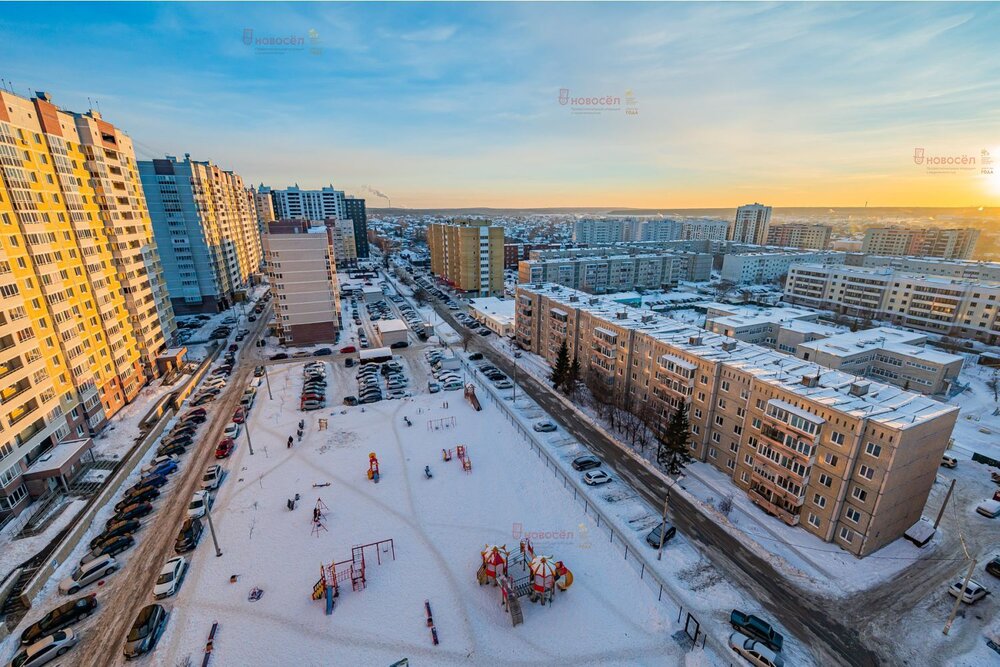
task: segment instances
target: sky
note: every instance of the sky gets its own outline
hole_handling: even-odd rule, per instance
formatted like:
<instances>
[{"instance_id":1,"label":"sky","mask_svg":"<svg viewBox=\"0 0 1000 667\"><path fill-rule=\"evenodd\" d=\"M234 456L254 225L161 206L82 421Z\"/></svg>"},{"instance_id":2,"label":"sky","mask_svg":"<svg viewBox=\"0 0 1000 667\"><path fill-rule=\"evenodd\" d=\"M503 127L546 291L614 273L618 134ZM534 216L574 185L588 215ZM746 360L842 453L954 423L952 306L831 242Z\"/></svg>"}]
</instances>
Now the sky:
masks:
<instances>
[{"instance_id":1,"label":"sky","mask_svg":"<svg viewBox=\"0 0 1000 667\"><path fill-rule=\"evenodd\" d=\"M368 198L369 206L442 207L730 207L754 201L790 206L1000 206L1000 3L474 3L110 3L82 3L5 3L0 18L0 77L20 95L46 90L62 108L83 112L96 100L104 117L133 136L139 159L188 153L239 173L248 184L333 186ZM995 161L990 175L983 150Z\"/></svg>"}]
</instances>

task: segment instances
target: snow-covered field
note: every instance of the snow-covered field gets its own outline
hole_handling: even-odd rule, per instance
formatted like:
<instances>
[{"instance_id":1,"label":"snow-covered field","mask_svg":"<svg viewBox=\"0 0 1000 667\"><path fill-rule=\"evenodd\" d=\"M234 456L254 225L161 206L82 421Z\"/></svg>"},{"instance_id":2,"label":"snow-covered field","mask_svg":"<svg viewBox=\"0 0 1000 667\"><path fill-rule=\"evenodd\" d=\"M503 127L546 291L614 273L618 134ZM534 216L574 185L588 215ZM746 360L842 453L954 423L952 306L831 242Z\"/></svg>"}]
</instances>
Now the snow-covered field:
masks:
<instances>
[{"instance_id":1,"label":"snow-covered field","mask_svg":"<svg viewBox=\"0 0 1000 667\"><path fill-rule=\"evenodd\" d=\"M242 436L212 512L224 556L216 559L208 535L194 554L192 569L173 605L170 622L153 662L171 666L200 658L212 622L220 622L212 664L386 665L407 656L413 664L709 664L705 653L671 637L678 631L675 606L658 603L656 594L604 541L591 539L592 521L552 477L489 400L477 414L458 392L428 394L361 407L341 407L340 401L357 388L352 370L332 364L329 409L305 414L296 409L301 365L276 366L270 375L275 400L260 394L250 422L255 454L251 456ZM516 551L521 530L539 533L535 551L562 559L575 576L573 586L550 606L532 605L523 597L524 624L514 628L500 605L499 591L476 583L481 550L486 543L505 544ZM351 558L351 546L392 538L395 552L382 551L380 565L368 551L367 587L360 592L344 587L332 616L325 615L323 603L309 599L322 564ZM410 385L418 391L426 387L426 370L418 350L408 352ZM443 463L441 449L467 446L473 471L464 473L457 458ZM424 616L424 600L430 601L441 644L434 647ZM326 529L313 534L310 520L318 498L323 501ZM382 479L377 485L366 478L369 451L378 454ZM306 422L304 437L289 450L284 443L301 418ZM247 600L253 587L264 590L259 601ZM299 507L290 512L286 501L300 495ZM425 465L430 465L434 478L425 478ZM328 419L327 428L320 430L319 418Z\"/></svg>"}]
</instances>

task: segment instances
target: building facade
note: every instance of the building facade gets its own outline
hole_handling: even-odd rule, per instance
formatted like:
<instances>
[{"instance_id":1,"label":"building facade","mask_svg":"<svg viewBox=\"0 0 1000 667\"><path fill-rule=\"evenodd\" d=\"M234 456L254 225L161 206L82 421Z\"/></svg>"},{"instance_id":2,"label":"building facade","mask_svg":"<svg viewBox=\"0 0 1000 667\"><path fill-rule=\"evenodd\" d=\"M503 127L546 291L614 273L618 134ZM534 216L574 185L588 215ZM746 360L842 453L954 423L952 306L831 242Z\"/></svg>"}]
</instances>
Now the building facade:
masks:
<instances>
[{"instance_id":1,"label":"building facade","mask_svg":"<svg viewBox=\"0 0 1000 667\"><path fill-rule=\"evenodd\" d=\"M777 250L772 248L753 251L738 251L733 254L725 254L722 259L721 278L738 284L761 284L775 282L787 275L791 266L804 263L819 263L823 265L843 265L847 254L829 251L813 251Z\"/></svg>"},{"instance_id":2,"label":"building facade","mask_svg":"<svg viewBox=\"0 0 1000 667\"><path fill-rule=\"evenodd\" d=\"M432 273L456 288L475 296L502 296L504 289L503 265L504 255L504 231L502 227L492 226L482 219L430 224L427 229L428 247L430 252Z\"/></svg>"},{"instance_id":3,"label":"building facade","mask_svg":"<svg viewBox=\"0 0 1000 667\"><path fill-rule=\"evenodd\" d=\"M355 252L357 258L362 260L370 258L369 248L366 203L365 199L353 197L345 197L344 201L345 217L353 221L354 226Z\"/></svg>"},{"instance_id":4,"label":"building facade","mask_svg":"<svg viewBox=\"0 0 1000 667\"><path fill-rule=\"evenodd\" d=\"M979 281L1000 283L1000 263L995 262L960 260L947 260L935 258L867 255L856 253L848 254L845 264L852 266L873 267L890 267L900 272L952 278L970 281Z\"/></svg>"},{"instance_id":5,"label":"building facade","mask_svg":"<svg viewBox=\"0 0 1000 667\"><path fill-rule=\"evenodd\" d=\"M727 240L758 245L764 245L768 237L768 230L773 208L757 203L741 206L737 209L734 221L727 234Z\"/></svg>"},{"instance_id":6,"label":"building facade","mask_svg":"<svg viewBox=\"0 0 1000 667\"><path fill-rule=\"evenodd\" d=\"M801 264L790 268L784 291L784 301L828 310L856 317L884 320L897 325L957 337L975 339L995 346L1000 340L1000 283L954 279L900 272L890 267L874 268Z\"/></svg>"},{"instance_id":7,"label":"building facade","mask_svg":"<svg viewBox=\"0 0 1000 667\"><path fill-rule=\"evenodd\" d=\"M333 234L336 263L338 269L353 268L357 267L358 259L355 238L355 225L352 219L345 220L327 220L323 222L329 226Z\"/></svg>"},{"instance_id":8,"label":"building facade","mask_svg":"<svg viewBox=\"0 0 1000 667\"><path fill-rule=\"evenodd\" d=\"M577 243L594 244L605 244L623 242L659 242L676 240L682 238L683 223L671 219L653 218L633 218L609 217L607 218L586 218L574 222L573 241Z\"/></svg>"},{"instance_id":9,"label":"building facade","mask_svg":"<svg viewBox=\"0 0 1000 667\"><path fill-rule=\"evenodd\" d=\"M294 220L272 222L263 238L265 266L272 290L277 334L283 345L306 345L320 343L335 343L339 335L341 308L334 245L334 227L321 222Z\"/></svg>"},{"instance_id":10,"label":"building facade","mask_svg":"<svg viewBox=\"0 0 1000 667\"><path fill-rule=\"evenodd\" d=\"M304 220L347 219L344 191L334 189L332 185L324 187L318 190L302 190L297 185L282 189L275 189L262 185L258 190L258 194L269 194L272 198L276 219L281 220Z\"/></svg>"},{"instance_id":11,"label":"building facade","mask_svg":"<svg viewBox=\"0 0 1000 667\"><path fill-rule=\"evenodd\" d=\"M922 257L934 257L946 259L972 259L980 231L972 228L956 228L952 229L884 227L866 229L862 247L863 254Z\"/></svg>"},{"instance_id":12,"label":"building facade","mask_svg":"<svg viewBox=\"0 0 1000 667\"><path fill-rule=\"evenodd\" d=\"M785 247L824 250L829 247L832 230L832 226L820 224L790 223L789 224L775 225L769 227L766 241L767 245Z\"/></svg>"},{"instance_id":13,"label":"building facade","mask_svg":"<svg viewBox=\"0 0 1000 667\"><path fill-rule=\"evenodd\" d=\"M685 240L713 240L722 241L726 240L729 225L725 220L697 219L695 220L686 220L682 221L682 227L680 239Z\"/></svg>"},{"instance_id":14,"label":"building facade","mask_svg":"<svg viewBox=\"0 0 1000 667\"><path fill-rule=\"evenodd\" d=\"M183 161L172 156L139 163L139 169L174 311L180 313L217 312L244 298L248 288L260 275L262 255L256 202L239 175L206 161L194 161L186 154Z\"/></svg>"},{"instance_id":15,"label":"building facade","mask_svg":"<svg viewBox=\"0 0 1000 667\"><path fill-rule=\"evenodd\" d=\"M0 90L0 442L0 516L23 511L31 497L22 477L30 463L61 441L96 433L126 404L133 399L156 371L155 357L166 347L163 326L172 327L173 316L161 282L157 252L129 137L95 113L79 114L57 108L43 92L31 100Z\"/></svg>"},{"instance_id":16,"label":"building facade","mask_svg":"<svg viewBox=\"0 0 1000 667\"><path fill-rule=\"evenodd\" d=\"M591 255L573 253L569 256L561 256L563 252L554 252L551 258L547 257L548 253L537 253L535 257L546 257L521 261L518 266L518 281L522 283L551 282L592 293L600 294L638 289L668 289L676 286L682 281L705 281L711 277L712 256L700 253L658 253L628 255L614 254L617 249L611 248L607 254Z\"/></svg>"},{"instance_id":17,"label":"building facade","mask_svg":"<svg viewBox=\"0 0 1000 667\"><path fill-rule=\"evenodd\" d=\"M514 329L518 344L554 363L563 340L580 362L585 382L643 419L655 430L662 429L675 409L685 408L690 420L692 456L717 467L762 510L863 558L898 538L920 518L958 414L958 408L897 387L876 383L755 345L745 343L646 311L638 311L607 299L552 285L518 286Z\"/></svg>"}]
</instances>

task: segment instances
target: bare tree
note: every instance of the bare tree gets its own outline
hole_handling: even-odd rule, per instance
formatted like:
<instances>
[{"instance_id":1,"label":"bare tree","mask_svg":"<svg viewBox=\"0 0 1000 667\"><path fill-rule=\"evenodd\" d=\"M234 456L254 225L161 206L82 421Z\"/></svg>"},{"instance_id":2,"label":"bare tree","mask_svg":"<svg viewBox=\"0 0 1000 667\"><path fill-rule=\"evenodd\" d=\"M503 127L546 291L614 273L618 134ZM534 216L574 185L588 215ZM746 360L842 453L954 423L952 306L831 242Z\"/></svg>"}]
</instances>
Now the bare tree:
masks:
<instances>
[{"instance_id":1,"label":"bare tree","mask_svg":"<svg viewBox=\"0 0 1000 667\"><path fill-rule=\"evenodd\" d=\"M719 500L717 507L718 511L728 518L733 509L733 494L729 494Z\"/></svg>"}]
</instances>

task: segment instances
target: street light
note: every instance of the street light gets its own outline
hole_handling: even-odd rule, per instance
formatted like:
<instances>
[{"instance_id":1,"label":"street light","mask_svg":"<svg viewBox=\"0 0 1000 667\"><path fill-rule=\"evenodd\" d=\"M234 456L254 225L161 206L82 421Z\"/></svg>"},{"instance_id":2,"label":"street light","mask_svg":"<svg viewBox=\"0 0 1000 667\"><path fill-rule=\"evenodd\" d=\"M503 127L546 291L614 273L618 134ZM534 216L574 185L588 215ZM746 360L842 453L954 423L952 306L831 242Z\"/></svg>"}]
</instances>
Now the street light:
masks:
<instances>
[{"instance_id":1,"label":"street light","mask_svg":"<svg viewBox=\"0 0 1000 667\"><path fill-rule=\"evenodd\" d=\"M222 552L219 546L211 514L210 503L206 501L205 505L206 511L206 516L209 524L210 532L216 552L216 557L222 557Z\"/></svg>"}]
</instances>

